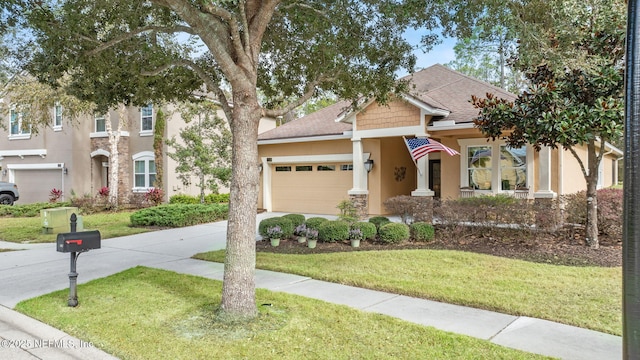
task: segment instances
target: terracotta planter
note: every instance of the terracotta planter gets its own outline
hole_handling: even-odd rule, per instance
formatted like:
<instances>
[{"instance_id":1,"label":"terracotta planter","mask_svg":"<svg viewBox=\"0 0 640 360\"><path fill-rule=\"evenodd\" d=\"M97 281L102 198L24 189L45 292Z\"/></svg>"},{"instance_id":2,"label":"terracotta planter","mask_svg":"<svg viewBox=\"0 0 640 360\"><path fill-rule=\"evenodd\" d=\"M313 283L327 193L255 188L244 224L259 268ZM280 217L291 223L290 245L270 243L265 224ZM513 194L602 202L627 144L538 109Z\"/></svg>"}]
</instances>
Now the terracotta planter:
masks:
<instances>
[{"instance_id":1,"label":"terracotta planter","mask_svg":"<svg viewBox=\"0 0 640 360\"><path fill-rule=\"evenodd\" d=\"M315 239L308 239L307 244L309 248L315 248L317 243L317 240Z\"/></svg>"},{"instance_id":2,"label":"terracotta planter","mask_svg":"<svg viewBox=\"0 0 640 360\"><path fill-rule=\"evenodd\" d=\"M275 239L270 239L271 245L275 247L279 246L280 240L279 238Z\"/></svg>"},{"instance_id":3,"label":"terracotta planter","mask_svg":"<svg viewBox=\"0 0 640 360\"><path fill-rule=\"evenodd\" d=\"M362 240L356 239L351 239L351 246L354 247L359 247L360 245L360 241Z\"/></svg>"}]
</instances>

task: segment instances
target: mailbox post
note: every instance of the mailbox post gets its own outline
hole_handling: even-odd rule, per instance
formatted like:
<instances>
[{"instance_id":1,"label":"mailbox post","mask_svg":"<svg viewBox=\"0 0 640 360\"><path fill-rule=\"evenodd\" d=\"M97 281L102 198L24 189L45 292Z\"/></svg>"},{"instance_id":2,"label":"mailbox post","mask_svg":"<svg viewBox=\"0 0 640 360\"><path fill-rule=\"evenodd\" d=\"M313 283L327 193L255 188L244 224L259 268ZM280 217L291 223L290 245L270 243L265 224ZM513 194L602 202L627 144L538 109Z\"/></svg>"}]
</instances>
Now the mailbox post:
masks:
<instances>
[{"instance_id":1,"label":"mailbox post","mask_svg":"<svg viewBox=\"0 0 640 360\"><path fill-rule=\"evenodd\" d=\"M77 217L74 212L70 218L70 228L71 232L58 234L56 244L58 252L70 252L70 273L68 274L70 282L70 290L68 302L68 306L73 307L78 306L77 287L77 280L78 274L76 270L77 257L83 252L93 249L99 249L101 245L100 231L90 231L76 232L77 226Z\"/></svg>"}]
</instances>

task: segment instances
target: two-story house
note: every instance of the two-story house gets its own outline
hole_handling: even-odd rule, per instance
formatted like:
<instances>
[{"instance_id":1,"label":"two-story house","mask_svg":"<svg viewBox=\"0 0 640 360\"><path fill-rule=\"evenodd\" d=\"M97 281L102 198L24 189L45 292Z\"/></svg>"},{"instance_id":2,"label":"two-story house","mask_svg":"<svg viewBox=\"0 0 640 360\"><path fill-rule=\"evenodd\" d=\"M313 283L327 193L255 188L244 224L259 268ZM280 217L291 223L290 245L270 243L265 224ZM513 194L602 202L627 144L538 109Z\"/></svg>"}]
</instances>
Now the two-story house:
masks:
<instances>
[{"instance_id":1,"label":"two-story house","mask_svg":"<svg viewBox=\"0 0 640 360\"><path fill-rule=\"evenodd\" d=\"M25 115L13 109L1 119L5 124L0 129L0 180L18 183L21 195L20 203L47 202L52 189L63 190L63 199L68 200L72 196L96 196L102 187L111 187L109 167L112 149L110 145L107 121L111 122L112 133L118 130L118 114L115 109L111 113L83 117L72 123L65 119L64 107L57 105L51 108L51 123L37 132L26 126ZM166 155L171 150L164 143L162 160L156 159L154 152L154 131L158 110L157 106L150 105L141 108L131 107L126 108L126 126L121 127L120 136L117 146L118 157L118 197L126 202L132 195L145 193L154 186L157 174L158 161L162 161L164 188L166 199L175 194L198 195L200 190L195 179L187 187L175 175L176 162ZM163 139L178 137L180 130L186 126L175 106L170 104L163 107L164 113L168 114ZM275 119L262 119L260 132L275 127Z\"/></svg>"}]
</instances>

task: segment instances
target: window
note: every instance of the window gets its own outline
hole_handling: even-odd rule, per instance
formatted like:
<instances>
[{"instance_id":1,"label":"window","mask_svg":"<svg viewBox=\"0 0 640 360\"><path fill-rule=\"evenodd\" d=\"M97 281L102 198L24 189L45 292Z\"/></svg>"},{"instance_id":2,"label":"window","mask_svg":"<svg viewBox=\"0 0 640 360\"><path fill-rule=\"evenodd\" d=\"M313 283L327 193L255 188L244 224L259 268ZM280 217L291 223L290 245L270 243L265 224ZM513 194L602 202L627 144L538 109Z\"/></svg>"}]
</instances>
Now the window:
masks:
<instances>
[{"instance_id":1,"label":"window","mask_svg":"<svg viewBox=\"0 0 640 360\"><path fill-rule=\"evenodd\" d=\"M317 171L335 171L335 165L320 165L318 166L317 167Z\"/></svg>"},{"instance_id":2,"label":"window","mask_svg":"<svg viewBox=\"0 0 640 360\"><path fill-rule=\"evenodd\" d=\"M290 172L292 170L291 166L276 166L275 169L276 172Z\"/></svg>"},{"instance_id":3,"label":"window","mask_svg":"<svg viewBox=\"0 0 640 360\"><path fill-rule=\"evenodd\" d=\"M95 131L98 132L106 132L106 123L105 116L103 115L95 115Z\"/></svg>"},{"instance_id":4,"label":"window","mask_svg":"<svg viewBox=\"0 0 640 360\"><path fill-rule=\"evenodd\" d=\"M501 190L514 190L519 187L527 187L526 147L515 148L511 148L505 145L500 145L500 168Z\"/></svg>"},{"instance_id":5,"label":"window","mask_svg":"<svg viewBox=\"0 0 640 360\"><path fill-rule=\"evenodd\" d=\"M468 184L475 189L486 190L492 190L492 150L491 146L469 146L467 150L467 164Z\"/></svg>"},{"instance_id":6,"label":"window","mask_svg":"<svg viewBox=\"0 0 640 360\"><path fill-rule=\"evenodd\" d=\"M30 135L31 131L31 126L23 122L23 114L18 112L14 109L11 109L10 114L10 137L19 137L22 135Z\"/></svg>"},{"instance_id":7,"label":"window","mask_svg":"<svg viewBox=\"0 0 640 360\"><path fill-rule=\"evenodd\" d=\"M143 133L147 133L151 134L153 130L153 106L154 105L150 104L146 106L141 108L140 113L141 111L141 132Z\"/></svg>"},{"instance_id":8,"label":"window","mask_svg":"<svg viewBox=\"0 0 640 360\"><path fill-rule=\"evenodd\" d=\"M54 121L53 126L54 130L58 130L62 128L62 107L60 103L58 102L57 101L54 107Z\"/></svg>"},{"instance_id":9,"label":"window","mask_svg":"<svg viewBox=\"0 0 640 360\"><path fill-rule=\"evenodd\" d=\"M314 166L308 165L306 166L296 166L296 171L312 171L313 167Z\"/></svg>"},{"instance_id":10,"label":"window","mask_svg":"<svg viewBox=\"0 0 640 360\"><path fill-rule=\"evenodd\" d=\"M533 166L533 148L525 146L514 148L508 146L503 142L488 144L484 141L479 139L462 139L458 141L464 150L461 154L461 172L460 187L468 186L476 190L492 193L497 193L503 191L513 191L519 188L528 188L532 182Z\"/></svg>"},{"instance_id":11,"label":"window","mask_svg":"<svg viewBox=\"0 0 640 360\"><path fill-rule=\"evenodd\" d=\"M134 162L134 189L145 190L153 187L156 180L156 167L155 160L154 156L152 152L143 152L133 156Z\"/></svg>"},{"instance_id":12,"label":"window","mask_svg":"<svg viewBox=\"0 0 640 360\"><path fill-rule=\"evenodd\" d=\"M342 171L353 171L353 164L344 164L343 165L342 164L340 168L341 170Z\"/></svg>"}]
</instances>

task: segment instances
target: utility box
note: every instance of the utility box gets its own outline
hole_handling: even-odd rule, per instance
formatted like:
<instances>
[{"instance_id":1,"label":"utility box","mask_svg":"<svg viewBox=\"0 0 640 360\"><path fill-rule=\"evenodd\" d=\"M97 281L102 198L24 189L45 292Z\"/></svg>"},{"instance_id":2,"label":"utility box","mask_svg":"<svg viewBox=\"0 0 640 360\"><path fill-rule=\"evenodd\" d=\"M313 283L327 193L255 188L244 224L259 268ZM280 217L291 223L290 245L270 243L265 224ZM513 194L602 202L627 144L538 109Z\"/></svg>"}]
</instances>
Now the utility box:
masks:
<instances>
[{"instance_id":1,"label":"utility box","mask_svg":"<svg viewBox=\"0 0 640 360\"><path fill-rule=\"evenodd\" d=\"M59 208L44 209L40 210L41 215L42 229L42 233L47 234L59 233L61 232L68 231L69 227L69 219L73 213L78 213L78 207L57 207Z\"/></svg>"},{"instance_id":2,"label":"utility box","mask_svg":"<svg viewBox=\"0 0 640 360\"><path fill-rule=\"evenodd\" d=\"M99 231L96 230L92 231L77 232L65 233L61 233L57 235L57 252L84 252L89 250L101 248L101 236Z\"/></svg>"}]
</instances>

